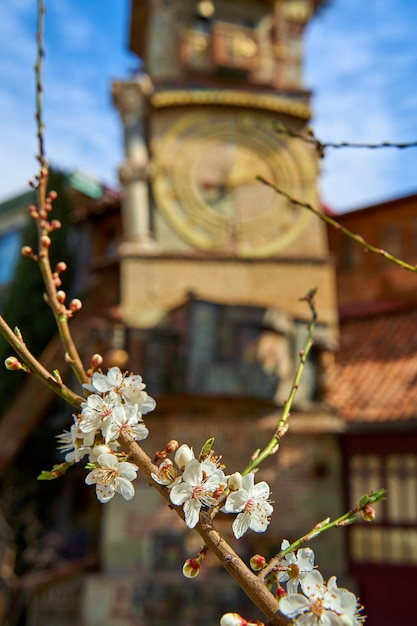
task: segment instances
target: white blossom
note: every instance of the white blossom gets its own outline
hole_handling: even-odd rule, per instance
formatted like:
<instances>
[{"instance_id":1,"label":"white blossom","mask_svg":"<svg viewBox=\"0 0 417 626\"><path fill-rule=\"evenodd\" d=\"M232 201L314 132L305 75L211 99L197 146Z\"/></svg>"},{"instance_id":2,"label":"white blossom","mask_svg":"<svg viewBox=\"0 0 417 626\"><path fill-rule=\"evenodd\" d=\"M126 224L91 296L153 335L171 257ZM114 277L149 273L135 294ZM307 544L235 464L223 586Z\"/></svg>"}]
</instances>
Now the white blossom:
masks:
<instances>
[{"instance_id":1,"label":"white blossom","mask_svg":"<svg viewBox=\"0 0 417 626\"><path fill-rule=\"evenodd\" d=\"M129 500L133 498L135 491L131 481L136 478L138 467L132 463L124 461L120 462L116 456L112 454L101 454L97 460L98 466L87 475L85 481L87 485L96 484L96 494L99 501L103 503L107 502L113 497L116 492L122 495L124 499Z\"/></svg>"},{"instance_id":2,"label":"white blossom","mask_svg":"<svg viewBox=\"0 0 417 626\"><path fill-rule=\"evenodd\" d=\"M57 436L58 444L57 448L63 453L65 453L65 462L78 462L86 455L90 453L94 440L94 433L85 435L80 429L77 423L74 423L71 427L69 431L64 430L64 432Z\"/></svg>"},{"instance_id":3,"label":"white blossom","mask_svg":"<svg viewBox=\"0 0 417 626\"><path fill-rule=\"evenodd\" d=\"M183 506L186 525L190 528L194 528L198 522L200 511L202 506L210 506L214 505L216 501L212 494L219 489L223 489L226 483L226 478L222 470L217 468L208 476L203 470L203 464L196 459L191 459L186 465L183 473L181 482L173 486L170 492L170 498L172 503L177 506Z\"/></svg>"},{"instance_id":4,"label":"white blossom","mask_svg":"<svg viewBox=\"0 0 417 626\"><path fill-rule=\"evenodd\" d=\"M269 517L273 511L273 507L268 501L270 490L268 484L264 481L254 484L254 473L250 473L242 477L242 485L240 489L231 493L228 497L225 504L224 510L229 513L239 513L233 523L232 528L235 536L238 540L249 528L256 532L264 532L269 524Z\"/></svg>"},{"instance_id":5,"label":"white blossom","mask_svg":"<svg viewBox=\"0 0 417 626\"><path fill-rule=\"evenodd\" d=\"M90 391L97 392L104 394L111 392L115 393L121 397L128 404L137 404L141 413L146 414L154 409L156 405L155 400L144 391L146 386L143 382L141 375L124 375L116 365L108 370L106 375L99 372L95 372L92 377L92 384L84 387Z\"/></svg>"},{"instance_id":6,"label":"white blossom","mask_svg":"<svg viewBox=\"0 0 417 626\"><path fill-rule=\"evenodd\" d=\"M167 487L171 487L178 483L182 480L178 473L177 469L174 466L173 462L169 459L164 459L160 464L157 472L151 473L152 478L159 484Z\"/></svg>"},{"instance_id":7,"label":"white blossom","mask_svg":"<svg viewBox=\"0 0 417 626\"><path fill-rule=\"evenodd\" d=\"M345 626L361 626L365 618L358 613L362 610L355 595L355 594L346 589L337 587L336 577L332 577L329 581L328 588L338 593L341 607L341 612L340 616L344 625Z\"/></svg>"},{"instance_id":8,"label":"white blossom","mask_svg":"<svg viewBox=\"0 0 417 626\"><path fill-rule=\"evenodd\" d=\"M279 571L278 576L279 583L287 583L287 591L289 594L293 594L297 592L300 580L309 572L313 570L315 557L313 551L309 548L303 548L298 550L296 554L292 552L286 555L281 562L281 566L287 569L284 571ZM290 545L288 540L283 540L281 546L281 550L286 550Z\"/></svg>"},{"instance_id":9,"label":"white blossom","mask_svg":"<svg viewBox=\"0 0 417 626\"><path fill-rule=\"evenodd\" d=\"M321 574L318 570L313 570L305 575L300 584L304 595L298 593L290 594L280 599L279 610L288 617L294 619L295 626L345 626L350 622L345 622L343 613L344 605L344 591L337 588L335 577L332 577L326 585ZM351 622L352 626L355 622Z\"/></svg>"},{"instance_id":10,"label":"white blossom","mask_svg":"<svg viewBox=\"0 0 417 626\"><path fill-rule=\"evenodd\" d=\"M85 433L95 432L97 431L110 420L115 406L119 405L121 401L120 397L113 393L103 398L97 394L91 394L82 405L82 408L80 422L80 429Z\"/></svg>"},{"instance_id":11,"label":"white blossom","mask_svg":"<svg viewBox=\"0 0 417 626\"><path fill-rule=\"evenodd\" d=\"M137 441L145 439L148 436L149 432L142 420L137 405L120 404L114 407L110 418L103 424L102 429L106 444L112 441L117 440L121 433L129 434Z\"/></svg>"}]
</instances>

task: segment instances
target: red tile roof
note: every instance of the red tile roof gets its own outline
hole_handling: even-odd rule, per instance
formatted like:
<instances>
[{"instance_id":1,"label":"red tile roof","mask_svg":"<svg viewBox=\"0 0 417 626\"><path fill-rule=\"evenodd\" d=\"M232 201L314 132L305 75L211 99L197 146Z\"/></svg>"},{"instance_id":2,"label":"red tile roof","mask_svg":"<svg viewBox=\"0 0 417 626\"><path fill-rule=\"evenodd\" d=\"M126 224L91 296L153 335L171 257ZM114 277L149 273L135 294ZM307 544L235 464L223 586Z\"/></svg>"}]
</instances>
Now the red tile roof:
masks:
<instances>
[{"instance_id":1,"label":"red tile roof","mask_svg":"<svg viewBox=\"0 0 417 626\"><path fill-rule=\"evenodd\" d=\"M340 349L336 357L336 362L330 373L330 386L327 398L329 407L338 411L347 422L377 423L386 422L403 422L407 420L417 419L417 309L406 312L342 321Z\"/></svg>"}]
</instances>

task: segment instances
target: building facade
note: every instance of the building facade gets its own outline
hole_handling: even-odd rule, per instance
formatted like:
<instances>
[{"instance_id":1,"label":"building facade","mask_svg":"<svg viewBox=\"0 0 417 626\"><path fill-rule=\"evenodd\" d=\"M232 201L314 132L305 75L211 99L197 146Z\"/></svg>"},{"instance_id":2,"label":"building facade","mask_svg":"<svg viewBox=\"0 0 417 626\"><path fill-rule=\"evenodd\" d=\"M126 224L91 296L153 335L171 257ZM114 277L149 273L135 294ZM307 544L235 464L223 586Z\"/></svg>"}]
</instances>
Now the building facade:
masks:
<instances>
[{"instance_id":1,"label":"building facade","mask_svg":"<svg viewBox=\"0 0 417 626\"><path fill-rule=\"evenodd\" d=\"M358 590L366 608L369 626L388 626L393 623L411 626L416 618L406 602L417 582L417 393L415 384L417 373L417 345L415 333L417 314L417 275L390 262L381 256L366 252L357 242L341 235L340 230L329 230L330 247L336 259L338 300L340 309L340 349L337 354L328 395L329 406L341 413L347 427L343 440L347 503L353 504L361 493L384 487L388 490L388 499L378 507L376 520L373 524L359 523L348 529L348 557L350 570L358 583ZM342 226L361 235L373 245L413 265L417 262L417 195L411 195L341 215L337 218ZM381 590L396 586L395 598L389 594L381 602Z\"/></svg>"},{"instance_id":2,"label":"building facade","mask_svg":"<svg viewBox=\"0 0 417 626\"><path fill-rule=\"evenodd\" d=\"M249 536L246 543L233 541L229 520L218 521L237 551L247 556L257 551L276 552L282 539L299 537L321 519L342 511L342 467L338 434L343 427L335 412L327 409L324 402L328 359L337 344L337 312L333 266L329 257L326 230L322 223L290 203L255 177L261 176L294 196L318 207L317 158L310 146L290 135L305 130L311 118L310 95L301 77L303 31L320 3L308 2L154 1L132 3L130 47L143 60L142 72L113 84L113 99L120 113L124 131L125 159L121 166L123 240L120 246L120 323L117 348L124 353L128 369L142 373L151 394L157 398L157 410L149 419L150 435L144 447L152 454L172 438L198 448L210 436L231 473L271 436L278 422L306 336L309 310L300 299L313 287L318 287L319 320L315 347L295 401L290 431L280 454L266 462L258 477L269 480L278 511L267 536ZM108 591L105 623L169 624L215 624L226 605L253 616L252 608L213 560L190 586L178 580L181 565L199 546L198 537L186 533L146 484L137 484L138 497L130 503L110 502L103 512L103 573L88 580L85 607L86 623L92 620L103 583ZM317 546L317 558L324 569L345 573L343 534L334 534ZM117 605L116 596L126 598Z\"/></svg>"}]
</instances>

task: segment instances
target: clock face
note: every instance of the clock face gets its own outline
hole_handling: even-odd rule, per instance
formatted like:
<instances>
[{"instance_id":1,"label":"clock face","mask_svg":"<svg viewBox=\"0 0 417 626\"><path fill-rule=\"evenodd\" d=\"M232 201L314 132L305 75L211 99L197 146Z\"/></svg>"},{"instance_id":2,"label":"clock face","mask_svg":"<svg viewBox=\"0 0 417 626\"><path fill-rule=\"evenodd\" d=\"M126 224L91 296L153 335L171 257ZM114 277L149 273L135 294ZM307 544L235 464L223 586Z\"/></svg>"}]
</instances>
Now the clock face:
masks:
<instances>
[{"instance_id":1,"label":"clock face","mask_svg":"<svg viewBox=\"0 0 417 626\"><path fill-rule=\"evenodd\" d=\"M183 115L158 142L154 156L155 168L153 187L156 202L175 231L190 244L202 250L227 252L246 257L268 256L280 251L295 239L305 227L310 218L309 211L291 205L271 188L258 181L256 177L261 176L282 188L298 199L305 199L305 174L300 170L299 159L287 140L280 139L274 132L272 122L250 113L224 113L219 116L202 112Z\"/></svg>"}]
</instances>

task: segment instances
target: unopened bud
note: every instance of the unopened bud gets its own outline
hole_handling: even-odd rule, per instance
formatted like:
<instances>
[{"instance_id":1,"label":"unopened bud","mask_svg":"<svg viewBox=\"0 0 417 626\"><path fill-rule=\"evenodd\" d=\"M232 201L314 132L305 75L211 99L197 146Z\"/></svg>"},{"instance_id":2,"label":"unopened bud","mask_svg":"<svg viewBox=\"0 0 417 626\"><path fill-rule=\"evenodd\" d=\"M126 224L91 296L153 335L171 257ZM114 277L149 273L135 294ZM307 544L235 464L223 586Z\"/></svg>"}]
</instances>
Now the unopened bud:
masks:
<instances>
[{"instance_id":1,"label":"unopened bud","mask_svg":"<svg viewBox=\"0 0 417 626\"><path fill-rule=\"evenodd\" d=\"M361 512L362 514L362 518L367 522L371 522L375 520L376 515L375 510L369 505L363 508Z\"/></svg>"},{"instance_id":2,"label":"unopened bud","mask_svg":"<svg viewBox=\"0 0 417 626\"><path fill-rule=\"evenodd\" d=\"M39 216L37 209L38 208L34 205L30 205L28 209L29 213L32 218L37 219Z\"/></svg>"},{"instance_id":3,"label":"unopened bud","mask_svg":"<svg viewBox=\"0 0 417 626\"><path fill-rule=\"evenodd\" d=\"M55 190L51 190L48 195L49 200L52 202L59 196Z\"/></svg>"},{"instance_id":4,"label":"unopened bud","mask_svg":"<svg viewBox=\"0 0 417 626\"><path fill-rule=\"evenodd\" d=\"M279 599L288 595L286 590L281 586L279 585L276 590L276 597Z\"/></svg>"},{"instance_id":5,"label":"unopened bud","mask_svg":"<svg viewBox=\"0 0 417 626\"><path fill-rule=\"evenodd\" d=\"M253 556L252 556L250 560L250 564L251 568L255 571L260 571L265 566L266 562L265 558L261 555L257 554Z\"/></svg>"},{"instance_id":6,"label":"unopened bud","mask_svg":"<svg viewBox=\"0 0 417 626\"><path fill-rule=\"evenodd\" d=\"M324 526L328 524L330 521L330 517L328 517L326 518L320 522L317 523L314 527L314 529L320 529Z\"/></svg>"},{"instance_id":7,"label":"unopened bud","mask_svg":"<svg viewBox=\"0 0 417 626\"><path fill-rule=\"evenodd\" d=\"M190 558L185 561L183 568L183 575L188 578L194 578L199 574L201 567L200 559L196 558Z\"/></svg>"},{"instance_id":8,"label":"unopened bud","mask_svg":"<svg viewBox=\"0 0 417 626\"><path fill-rule=\"evenodd\" d=\"M195 458L193 451L187 444L182 444L177 450L174 457L175 462L181 471L182 471L187 463L191 460Z\"/></svg>"},{"instance_id":9,"label":"unopened bud","mask_svg":"<svg viewBox=\"0 0 417 626\"><path fill-rule=\"evenodd\" d=\"M67 267L66 263L62 261L56 264L55 270L58 274L63 272L66 271Z\"/></svg>"},{"instance_id":10,"label":"unopened bud","mask_svg":"<svg viewBox=\"0 0 417 626\"><path fill-rule=\"evenodd\" d=\"M16 371L21 369L22 368L22 364L21 363L16 357L11 356L7 358L6 358L4 362L6 369L13 371Z\"/></svg>"},{"instance_id":11,"label":"unopened bud","mask_svg":"<svg viewBox=\"0 0 417 626\"><path fill-rule=\"evenodd\" d=\"M49 248L51 245L51 241L50 237L46 235L42 235L41 239L40 240L41 246L44 248Z\"/></svg>"},{"instance_id":12,"label":"unopened bud","mask_svg":"<svg viewBox=\"0 0 417 626\"><path fill-rule=\"evenodd\" d=\"M21 253L23 256L30 257L33 255L33 251L31 247L29 246L23 246L21 250Z\"/></svg>"},{"instance_id":13,"label":"unopened bud","mask_svg":"<svg viewBox=\"0 0 417 626\"><path fill-rule=\"evenodd\" d=\"M64 303L66 298L66 294L63 290L59 290L56 295L59 303L62 304Z\"/></svg>"},{"instance_id":14,"label":"unopened bud","mask_svg":"<svg viewBox=\"0 0 417 626\"><path fill-rule=\"evenodd\" d=\"M70 302L69 309L73 312L79 311L82 307L82 303L81 300L77 299L74 299Z\"/></svg>"},{"instance_id":15,"label":"unopened bud","mask_svg":"<svg viewBox=\"0 0 417 626\"><path fill-rule=\"evenodd\" d=\"M179 446L179 445L178 441L174 440L170 440L166 445L165 450L167 454L174 452L178 450Z\"/></svg>"},{"instance_id":16,"label":"unopened bud","mask_svg":"<svg viewBox=\"0 0 417 626\"><path fill-rule=\"evenodd\" d=\"M91 451L89 457L90 462L95 463L98 459L98 457L102 454L108 454L112 452L110 447L108 445L104 444L99 444L101 445L94 446Z\"/></svg>"},{"instance_id":17,"label":"unopened bud","mask_svg":"<svg viewBox=\"0 0 417 626\"><path fill-rule=\"evenodd\" d=\"M53 219L55 220L51 220L50 225L51 230L57 230L61 228L61 223L59 220Z\"/></svg>"},{"instance_id":18,"label":"unopened bud","mask_svg":"<svg viewBox=\"0 0 417 626\"><path fill-rule=\"evenodd\" d=\"M239 472L235 472L235 473L229 476L228 480L227 485L230 491L236 491L241 488L242 484L242 477L240 473Z\"/></svg>"},{"instance_id":19,"label":"unopened bud","mask_svg":"<svg viewBox=\"0 0 417 626\"><path fill-rule=\"evenodd\" d=\"M95 369L100 368L103 362L103 358L100 354L96 353L91 358L91 366Z\"/></svg>"}]
</instances>

